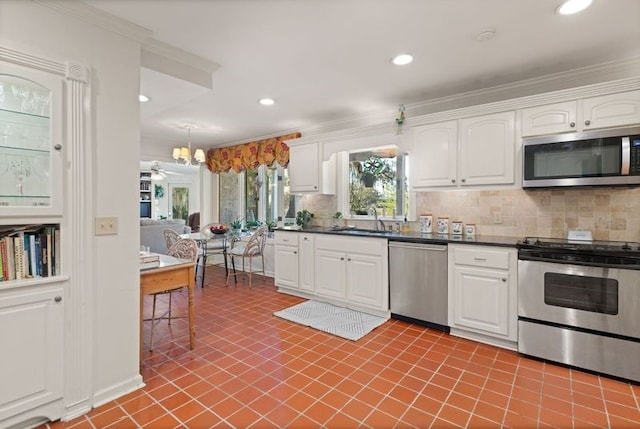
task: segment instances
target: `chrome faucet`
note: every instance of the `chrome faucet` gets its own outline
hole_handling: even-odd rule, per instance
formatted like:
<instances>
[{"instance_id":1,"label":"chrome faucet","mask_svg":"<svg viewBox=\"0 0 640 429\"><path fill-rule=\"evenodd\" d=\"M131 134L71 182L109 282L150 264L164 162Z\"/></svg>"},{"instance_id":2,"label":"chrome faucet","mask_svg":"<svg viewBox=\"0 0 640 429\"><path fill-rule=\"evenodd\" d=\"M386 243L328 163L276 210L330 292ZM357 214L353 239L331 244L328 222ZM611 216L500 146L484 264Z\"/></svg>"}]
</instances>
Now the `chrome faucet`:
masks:
<instances>
[{"instance_id":1,"label":"chrome faucet","mask_svg":"<svg viewBox=\"0 0 640 429\"><path fill-rule=\"evenodd\" d=\"M385 229L385 225L382 219L378 219L377 212L377 210L375 206L371 206L369 210L369 215L372 215L374 218L374 228L377 232L379 230L379 226L380 226L382 231L386 230Z\"/></svg>"}]
</instances>

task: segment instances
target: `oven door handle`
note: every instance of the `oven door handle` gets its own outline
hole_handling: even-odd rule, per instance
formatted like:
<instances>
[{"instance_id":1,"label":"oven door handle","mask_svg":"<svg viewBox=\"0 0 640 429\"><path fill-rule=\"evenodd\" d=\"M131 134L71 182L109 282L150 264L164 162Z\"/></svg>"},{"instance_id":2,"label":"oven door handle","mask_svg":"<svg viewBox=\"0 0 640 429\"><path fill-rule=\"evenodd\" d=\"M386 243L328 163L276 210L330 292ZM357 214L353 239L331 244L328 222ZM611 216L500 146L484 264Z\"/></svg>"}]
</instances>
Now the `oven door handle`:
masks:
<instances>
[{"instance_id":1,"label":"oven door handle","mask_svg":"<svg viewBox=\"0 0 640 429\"><path fill-rule=\"evenodd\" d=\"M531 256L518 255L518 260L523 260L552 263L564 265L576 265L589 267L610 268L619 269L640 270L640 264L612 264L589 262L574 260L571 261L557 260L546 258Z\"/></svg>"}]
</instances>

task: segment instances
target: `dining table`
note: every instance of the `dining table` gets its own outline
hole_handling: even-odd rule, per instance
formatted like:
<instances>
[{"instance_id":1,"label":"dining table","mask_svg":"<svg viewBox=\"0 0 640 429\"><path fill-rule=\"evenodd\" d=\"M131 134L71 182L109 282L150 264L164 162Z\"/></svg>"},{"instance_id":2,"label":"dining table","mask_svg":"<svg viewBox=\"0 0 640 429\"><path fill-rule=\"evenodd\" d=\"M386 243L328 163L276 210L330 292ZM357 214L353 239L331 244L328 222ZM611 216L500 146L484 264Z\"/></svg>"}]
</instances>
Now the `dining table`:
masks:
<instances>
[{"instance_id":1,"label":"dining table","mask_svg":"<svg viewBox=\"0 0 640 429\"><path fill-rule=\"evenodd\" d=\"M203 258L202 271L202 285L204 288L204 278L206 262L208 257L215 254L220 254L223 256L225 269L225 273L228 274L227 255L227 251L229 239L228 233L216 234L218 233L210 233L208 234L200 231L189 233L181 234L179 238L195 240L202 253Z\"/></svg>"},{"instance_id":2,"label":"dining table","mask_svg":"<svg viewBox=\"0 0 640 429\"><path fill-rule=\"evenodd\" d=\"M151 295L155 293L180 289L186 286L188 287L188 310L189 332L189 348L193 351L195 344L195 335L194 312L195 265L194 261L187 259L182 259L167 255L159 254L153 254L158 255L159 259L157 266L146 266L140 269L140 367L142 367L143 346L144 300L144 295Z\"/></svg>"}]
</instances>

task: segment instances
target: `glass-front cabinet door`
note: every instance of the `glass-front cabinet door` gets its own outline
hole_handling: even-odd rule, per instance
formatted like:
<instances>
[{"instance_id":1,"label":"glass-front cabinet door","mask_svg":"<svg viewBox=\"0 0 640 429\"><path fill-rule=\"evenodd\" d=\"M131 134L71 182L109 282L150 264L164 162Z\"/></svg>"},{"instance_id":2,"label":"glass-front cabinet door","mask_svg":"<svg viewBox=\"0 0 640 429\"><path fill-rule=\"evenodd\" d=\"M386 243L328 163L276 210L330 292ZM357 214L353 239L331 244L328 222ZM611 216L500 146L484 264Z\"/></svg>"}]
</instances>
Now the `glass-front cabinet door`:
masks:
<instances>
[{"instance_id":1,"label":"glass-front cabinet door","mask_svg":"<svg viewBox=\"0 0 640 429\"><path fill-rule=\"evenodd\" d=\"M0 63L0 143L0 215L52 216L62 214L63 158L62 134L61 130L62 80L51 75L13 65Z\"/></svg>"}]
</instances>

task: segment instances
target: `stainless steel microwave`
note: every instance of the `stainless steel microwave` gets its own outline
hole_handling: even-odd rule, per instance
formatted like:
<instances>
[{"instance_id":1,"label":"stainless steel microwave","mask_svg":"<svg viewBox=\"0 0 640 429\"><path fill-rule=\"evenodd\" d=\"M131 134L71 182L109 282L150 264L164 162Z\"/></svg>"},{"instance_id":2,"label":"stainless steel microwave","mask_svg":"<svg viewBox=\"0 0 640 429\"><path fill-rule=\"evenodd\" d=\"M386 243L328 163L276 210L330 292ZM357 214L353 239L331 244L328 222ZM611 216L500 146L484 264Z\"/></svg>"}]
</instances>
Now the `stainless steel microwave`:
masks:
<instances>
[{"instance_id":1,"label":"stainless steel microwave","mask_svg":"<svg viewBox=\"0 0 640 429\"><path fill-rule=\"evenodd\" d=\"M583 186L621 186L640 185L640 127L604 130L530 138L523 140L523 188Z\"/></svg>"}]
</instances>

